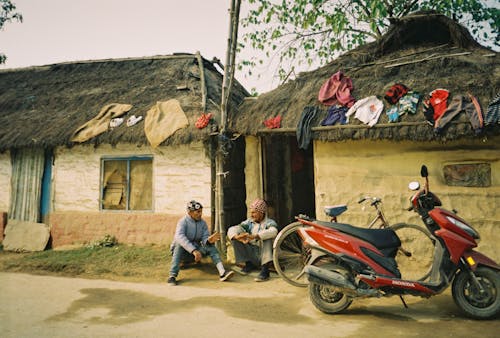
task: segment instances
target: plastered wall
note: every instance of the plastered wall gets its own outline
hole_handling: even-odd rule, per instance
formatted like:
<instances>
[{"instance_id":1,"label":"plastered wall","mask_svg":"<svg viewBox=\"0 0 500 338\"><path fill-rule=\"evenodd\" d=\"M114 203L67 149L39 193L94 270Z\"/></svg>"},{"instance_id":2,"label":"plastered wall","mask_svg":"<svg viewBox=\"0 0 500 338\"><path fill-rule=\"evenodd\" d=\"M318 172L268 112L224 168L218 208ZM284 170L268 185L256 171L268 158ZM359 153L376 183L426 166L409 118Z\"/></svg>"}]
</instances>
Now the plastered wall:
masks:
<instances>
[{"instance_id":1,"label":"plastered wall","mask_svg":"<svg viewBox=\"0 0 500 338\"><path fill-rule=\"evenodd\" d=\"M118 157L142 155L153 155L153 189L154 211L162 213L184 213L186 202L192 199L199 200L206 209L210 209L210 160L205 155L202 143L172 147L163 147L153 150L149 147L141 147L121 145L114 147L106 145L95 148L91 146L81 146L70 148L59 148L56 153L53 171L53 211L99 211L100 167L100 161L103 156L114 156Z\"/></svg>"},{"instance_id":2,"label":"plastered wall","mask_svg":"<svg viewBox=\"0 0 500 338\"><path fill-rule=\"evenodd\" d=\"M500 239L500 163L499 139L478 140L465 145L449 143L445 145L437 143L415 144L408 142L395 143L385 142L345 142L337 143L315 141L314 146L316 213L318 218L327 220L322 207L327 205L348 204L348 211L339 217L339 221L357 225L366 225L375 214L372 208L367 205L363 208L356 202L364 195L379 197L383 199L385 215L390 223L405 222L421 224L419 217L415 213L404 210L409 206L409 198L412 193L408 188L408 182L415 181L424 182L420 175L420 166L425 163L429 170L430 189L441 199L444 208L457 210L459 215L477 229L482 237L479 249L498 261L500 257L500 251L497 244ZM488 162L491 166L492 187L459 187L445 185L442 167L448 163Z\"/></svg>"}]
</instances>

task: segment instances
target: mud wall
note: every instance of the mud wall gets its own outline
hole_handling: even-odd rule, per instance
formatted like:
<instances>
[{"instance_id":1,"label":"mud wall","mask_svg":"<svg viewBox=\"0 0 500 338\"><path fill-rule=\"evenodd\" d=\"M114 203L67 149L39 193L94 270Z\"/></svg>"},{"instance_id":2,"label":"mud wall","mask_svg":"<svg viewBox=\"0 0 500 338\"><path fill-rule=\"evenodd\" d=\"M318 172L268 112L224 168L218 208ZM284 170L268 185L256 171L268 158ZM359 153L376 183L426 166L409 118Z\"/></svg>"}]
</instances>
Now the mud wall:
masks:
<instances>
[{"instance_id":1,"label":"mud wall","mask_svg":"<svg viewBox=\"0 0 500 338\"><path fill-rule=\"evenodd\" d=\"M413 212L406 211L412 193L408 188L409 181L418 181L423 185L423 180L420 176L420 168L422 164L428 165L430 188L441 200L445 209L458 211L458 215L479 231L482 239L478 249L499 262L500 258L500 250L498 246L500 225L500 165L499 138L490 138L467 143L435 143L417 144L408 142L394 143L378 141L374 142L348 142L336 143L315 141L314 146L316 213L318 218L327 220L322 207L327 205L348 204L348 210L340 216L338 221L358 225L366 225L375 215L373 208L368 206L363 207L357 203L360 197L368 195L382 198L386 217L390 223L405 222L416 224L421 224L419 217ZM473 187L451 186L446 184L443 173L444 165L458 163L476 163L478 162L489 163L491 167L491 187Z\"/></svg>"}]
</instances>

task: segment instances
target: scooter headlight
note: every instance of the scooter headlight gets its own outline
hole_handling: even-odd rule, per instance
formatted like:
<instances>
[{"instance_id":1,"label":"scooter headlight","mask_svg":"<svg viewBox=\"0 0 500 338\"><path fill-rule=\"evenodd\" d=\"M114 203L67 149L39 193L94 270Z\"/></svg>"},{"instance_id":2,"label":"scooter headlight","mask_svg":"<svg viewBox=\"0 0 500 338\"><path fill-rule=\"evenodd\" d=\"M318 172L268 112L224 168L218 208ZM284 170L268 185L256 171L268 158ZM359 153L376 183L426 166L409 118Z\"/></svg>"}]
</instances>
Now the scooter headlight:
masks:
<instances>
[{"instance_id":1,"label":"scooter headlight","mask_svg":"<svg viewBox=\"0 0 500 338\"><path fill-rule=\"evenodd\" d=\"M480 238L480 236L478 232L474 229L468 225L452 217L447 216L446 218L452 223L466 232L471 236L478 242L479 242Z\"/></svg>"}]
</instances>

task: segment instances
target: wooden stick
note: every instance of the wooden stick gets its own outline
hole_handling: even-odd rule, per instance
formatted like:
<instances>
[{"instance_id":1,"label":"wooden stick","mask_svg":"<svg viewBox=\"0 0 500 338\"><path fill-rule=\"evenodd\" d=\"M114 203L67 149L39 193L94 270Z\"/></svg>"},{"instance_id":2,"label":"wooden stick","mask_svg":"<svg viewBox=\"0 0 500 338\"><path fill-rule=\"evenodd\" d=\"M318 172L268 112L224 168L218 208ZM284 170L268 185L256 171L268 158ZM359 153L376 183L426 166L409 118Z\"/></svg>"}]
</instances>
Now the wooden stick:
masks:
<instances>
[{"instance_id":1,"label":"wooden stick","mask_svg":"<svg viewBox=\"0 0 500 338\"><path fill-rule=\"evenodd\" d=\"M473 53L471 52L463 52L461 53L457 53L441 55L436 55L434 54L428 57L421 59L404 62L384 66L384 68L388 68L400 66L410 64L417 63L434 59L448 57L466 55Z\"/></svg>"},{"instance_id":2,"label":"wooden stick","mask_svg":"<svg viewBox=\"0 0 500 338\"><path fill-rule=\"evenodd\" d=\"M407 54L397 58L378 62L374 62L366 63L361 65L350 67L345 68L345 69L349 69L367 66L374 65L379 65L395 61L409 57L427 52L438 49L448 46L448 44L443 44L437 46L420 51ZM455 49L458 47L453 47L450 49Z\"/></svg>"}]
</instances>

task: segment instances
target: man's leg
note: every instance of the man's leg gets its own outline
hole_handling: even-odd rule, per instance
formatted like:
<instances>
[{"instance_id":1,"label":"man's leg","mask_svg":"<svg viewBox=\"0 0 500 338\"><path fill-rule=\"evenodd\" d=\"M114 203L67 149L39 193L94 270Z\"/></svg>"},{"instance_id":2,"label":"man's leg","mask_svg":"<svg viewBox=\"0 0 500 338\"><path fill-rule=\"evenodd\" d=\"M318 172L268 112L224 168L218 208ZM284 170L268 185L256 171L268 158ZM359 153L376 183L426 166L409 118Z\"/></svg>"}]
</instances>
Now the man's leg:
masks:
<instances>
[{"instance_id":1,"label":"man's leg","mask_svg":"<svg viewBox=\"0 0 500 338\"><path fill-rule=\"evenodd\" d=\"M210 257L212 261L215 265L219 273L219 276L221 281L225 281L231 278L234 272L230 271L226 271L226 270L223 265L218 251L215 245L206 245L208 246L203 246L200 248L200 252L201 252L203 256L210 256Z\"/></svg>"},{"instance_id":2,"label":"man's leg","mask_svg":"<svg viewBox=\"0 0 500 338\"><path fill-rule=\"evenodd\" d=\"M259 247L254 245L249 244L245 244L237 240L231 240L234 251L236 263L245 263L245 267L242 270L242 272L247 273L251 272L255 268L260 267L260 262Z\"/></svg>"},{"instance_id":3,"label":"man's leg","mask_svg":"<svg viewBox=\"0 0 500 338\"><path fill-rule=\"evenodd\" d=\"M175 244L175 245L173 249L173 253L169 277L173 277L175 278L178 276L180 265L181 260L186 259L188 259L191 254L184 249L180 244Z\"/></svg>"},{"instance_id":4,"label":"man's leg","mask_svg":"<svg viewBox=\"0 0 500 338\"><path fill-rule=\"evenodd\" d=\"M260 282L268 280L270 276L269 269L269 265L272 264L272 255L273 243L274 239L269 239L261 242L261 250L260 254L261 264L261 270L257 278L255 278L255 281Z\"/></svg>"}]
</instances>

